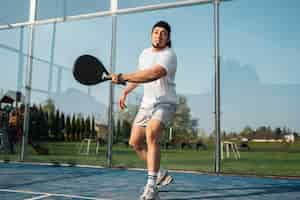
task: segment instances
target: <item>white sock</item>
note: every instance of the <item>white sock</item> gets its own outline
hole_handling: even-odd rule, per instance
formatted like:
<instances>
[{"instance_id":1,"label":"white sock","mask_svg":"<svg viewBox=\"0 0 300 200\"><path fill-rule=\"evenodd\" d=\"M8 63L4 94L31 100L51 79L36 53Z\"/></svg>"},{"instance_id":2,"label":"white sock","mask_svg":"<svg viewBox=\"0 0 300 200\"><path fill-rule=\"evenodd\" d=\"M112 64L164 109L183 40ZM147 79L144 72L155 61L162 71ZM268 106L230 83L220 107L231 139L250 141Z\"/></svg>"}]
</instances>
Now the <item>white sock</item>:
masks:
<instances>
[{"instance_id":1,"label":"white sock","mask_svg":"<svg viewBox=\"0 0 300 200\"><path fill-rule=\"evenodd\" d=\"M160 175L165 169L161 167L159 170L158 175Z\"/></svg>"},{"instance_id":2,"label":"white sock","mask_svg":"<svg viewBox=\"0 0 300 200\"><path fill-rule=\"evenodd\" d=\"M162 176L162 174L164 174L167 170L166 169L161 167L159 170L158 175L158 177Z\"/></svg>"},{"instance_id":3,"label":"white sock","mask_svg":"<svg viewBox=\"0 0 300 200\"><path fill-rule=\"evenodd\" d=\"M148 172L148 179L147 184L152 186L156 186L156 182L158 173L154 172Z\"/></svg>"}]
</instances>

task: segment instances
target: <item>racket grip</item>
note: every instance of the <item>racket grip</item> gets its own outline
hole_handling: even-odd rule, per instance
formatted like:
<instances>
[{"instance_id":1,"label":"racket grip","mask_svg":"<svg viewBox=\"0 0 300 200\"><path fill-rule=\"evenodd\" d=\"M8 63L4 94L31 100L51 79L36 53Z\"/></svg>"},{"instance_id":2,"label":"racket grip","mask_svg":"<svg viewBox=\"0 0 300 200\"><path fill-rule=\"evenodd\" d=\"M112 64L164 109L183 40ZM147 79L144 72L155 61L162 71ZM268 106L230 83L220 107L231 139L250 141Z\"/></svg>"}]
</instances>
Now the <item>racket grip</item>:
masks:
<instances>
[{"instance_id":1,"label":"racket grip","mask_svg":"<svg viewBox=\"0 0 300 200\"><path fill-rule=\"evenodd\" d=\"M119 73L118 76L118 84L124 85L125 86L126 85L126 81L122 78L122 73Z\"/></svg>"},{"instance_id":2,"label":"racket grip","mask_svg":"<svg viewBox=\"0 0 300 200\"><path fill-rule=\"evenodd\" d=\"M103 77L103 79L104 81L111 80L113 79L109 76L105 76L107 77Z\"/></svg>"},{"instance_id":3,"label":"racket grip","mask_svg":"<svg viewBox=\"0 0 300 200\"><path fill-rule=\"evenodd\" d=\"M121 81L117 84L120 84L126 86L126 81L122 80L124 81Z\"/></svg>"},{"instance_id":4,"label":"racket grip","mask_svg":"<svg viewBox=\"0 0 300 200\"><path fill-rule=\"evenodd\" d=\"M103 79L104 81L111 80L113 79L109 76L105 76L107 77L103 77ZM122 80L123 81L119 81L118 84L126 86L126 81Z\"/></svg>"}]
</instances>

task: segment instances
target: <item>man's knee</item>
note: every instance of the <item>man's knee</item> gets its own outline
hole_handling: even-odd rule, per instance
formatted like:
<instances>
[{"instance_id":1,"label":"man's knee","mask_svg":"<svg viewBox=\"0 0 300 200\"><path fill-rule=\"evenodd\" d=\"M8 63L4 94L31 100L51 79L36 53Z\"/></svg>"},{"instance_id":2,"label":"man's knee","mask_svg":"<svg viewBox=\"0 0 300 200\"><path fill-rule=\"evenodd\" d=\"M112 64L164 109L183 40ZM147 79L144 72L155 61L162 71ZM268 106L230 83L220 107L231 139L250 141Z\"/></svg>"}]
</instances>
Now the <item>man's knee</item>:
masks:
<instances>
[{"instance_id":1,"label":"man's knee","mask_svg":"<svg viewBox=\"0 0 300 200\"><path fill-rule=\"evenodd\" d=\"M131 141L130 139L129 144L135 151L141 151L145 148L144 147L141 143L136 141Z\"/></svg>"},{"instance_id":2,"label":"man's knee","mask_svg":"<svg viewBox=\"0 0 300 200\"><path fill-rule=\"evenodd\" d=\"M148 145L154 145L159 144L159 140L162 132L162 129L160 121L156 120L155 121L153 120L147 128L146 133L147 146Z\"/></svg>"},{"instance_id":3,"label":"man's knee","mask_svg":"<svg viewBox=\"0 0 300 200\"><path fill-rule=\"evenodd\" d=\"M147 145L155 145L159 144L159 137L160 133L158 132L153 131L149 131L148 130L146 139Z\"/></svg>"}]
</instances>

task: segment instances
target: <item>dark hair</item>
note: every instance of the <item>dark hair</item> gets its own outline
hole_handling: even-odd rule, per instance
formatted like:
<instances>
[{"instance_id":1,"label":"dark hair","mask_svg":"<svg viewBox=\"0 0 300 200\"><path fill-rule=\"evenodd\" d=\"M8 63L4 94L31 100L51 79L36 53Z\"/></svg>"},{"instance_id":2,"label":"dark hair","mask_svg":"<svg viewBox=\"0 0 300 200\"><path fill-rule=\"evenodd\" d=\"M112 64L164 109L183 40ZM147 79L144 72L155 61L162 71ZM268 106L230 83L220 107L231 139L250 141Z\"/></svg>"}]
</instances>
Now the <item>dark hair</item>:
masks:
<instances>
[{"instance_id":1,"label":"dark hair","mask_svg":"<svg viewBox=\"0 0 300 200\"><path fill-rule=\"evenodd\" d=\"M168 34L169 40L167 44L168 47L171 47L171 28L169 24L165 21L158 21L152 28L152 33L155 27L161 27L167 30Z\"/></svg>"}]
</instances>

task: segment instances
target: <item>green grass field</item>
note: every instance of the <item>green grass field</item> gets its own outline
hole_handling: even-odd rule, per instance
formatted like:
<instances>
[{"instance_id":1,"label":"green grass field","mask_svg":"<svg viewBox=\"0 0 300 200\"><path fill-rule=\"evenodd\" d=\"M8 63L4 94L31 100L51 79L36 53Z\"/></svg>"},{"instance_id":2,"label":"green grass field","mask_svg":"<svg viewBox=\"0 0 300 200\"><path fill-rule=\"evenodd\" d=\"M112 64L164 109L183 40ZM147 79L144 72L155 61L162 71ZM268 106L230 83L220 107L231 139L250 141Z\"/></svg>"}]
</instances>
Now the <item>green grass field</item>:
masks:
<instances>
[{"instance_id":1,"label":"green grass field","mask_svg":"<svg viewBox=\"0 0 300 200\"><path fill-rule=\"evenodd\" d=\"M222 167L222 172L236 174L248 174L262 176L296 176L300 177L300 142L292 145L283 144L261 143L250 143L251 151L241 151L241 158L237 160L232 157L223 160L221 167ZM106 162L106 146L101 146L98 153L96 156L95 148L96 150L95 144L92 144L90 151L90 155L83 155L79 154L80 143L72 142L56 142L54 143L46 143L42 145L49 148L50 155L38 155L30 146L28 149L28 155L25 161L33 162L62 163L77 164L105 166ZM200 171L205 172L214 172L214 145L208 145L208 149L197 151L193 149L182 150L178 149L170 149L168 150L162 149L162 165L168 169ZM128 148L121 144L113 146L113 165L116 167L127 167L131 168L136 167L141 168L145 168L144 162L140 161L135 153L132 149ZM0 156L0 160L19 160L19 155L10 155L1 153Z\"/></svg>"}]
</instances>

